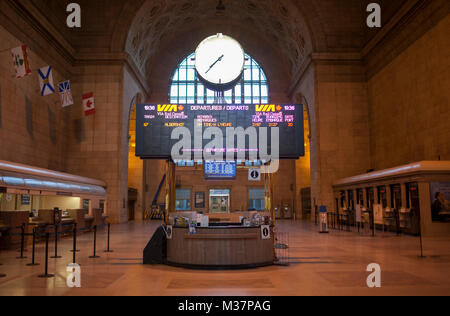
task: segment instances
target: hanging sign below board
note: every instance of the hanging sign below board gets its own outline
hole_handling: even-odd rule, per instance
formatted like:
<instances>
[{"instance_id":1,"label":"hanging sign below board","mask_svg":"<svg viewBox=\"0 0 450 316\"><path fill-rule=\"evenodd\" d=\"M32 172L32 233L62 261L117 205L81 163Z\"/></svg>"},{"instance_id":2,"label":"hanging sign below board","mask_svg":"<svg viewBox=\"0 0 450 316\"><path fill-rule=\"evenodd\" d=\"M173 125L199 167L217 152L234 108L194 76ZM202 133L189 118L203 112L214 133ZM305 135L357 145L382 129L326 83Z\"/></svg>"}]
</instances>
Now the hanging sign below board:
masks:
<instances>
[{"instance_id":1,"label":"hanging sign below board","mask_svg":"<svg viewBox=\"0 0 450 316\"><path fill-rule=\"evenodd\" d=\"M261 181L261 170L259 169L249 169L249 175L248 180L251 181Z\"/></svg>"}]
</instances>

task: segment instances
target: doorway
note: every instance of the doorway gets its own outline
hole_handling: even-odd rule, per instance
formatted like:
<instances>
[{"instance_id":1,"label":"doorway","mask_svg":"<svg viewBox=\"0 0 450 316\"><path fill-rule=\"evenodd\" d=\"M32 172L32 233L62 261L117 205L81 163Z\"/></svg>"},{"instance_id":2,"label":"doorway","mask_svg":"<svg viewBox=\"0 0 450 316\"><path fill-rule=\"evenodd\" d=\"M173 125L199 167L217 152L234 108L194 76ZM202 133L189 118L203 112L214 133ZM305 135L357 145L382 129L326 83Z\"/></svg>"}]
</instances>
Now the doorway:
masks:
<instances>
[{"instance_id":1,"label":"doorway","mask_svg":"<svg viewBox=\"0 0 450 316\"><path fill-rule=\"evenodd\" d=\"M224 213L230 213L230 190L226 189L213 189L211 190L210 191L209 198L210 212L211 214Z\"/></svg>"},{"instance_id":2,"label":"doorway","mask_svg":"<svg viewBox=\"0 0 450 316\"><path fill-rule=\"evenodd\" d=\"M138 191L136 189L130 188L128 190L128 220L130 221L134 221L135 219L135 207L138 195Z\"/></svg>"}]
</instances>

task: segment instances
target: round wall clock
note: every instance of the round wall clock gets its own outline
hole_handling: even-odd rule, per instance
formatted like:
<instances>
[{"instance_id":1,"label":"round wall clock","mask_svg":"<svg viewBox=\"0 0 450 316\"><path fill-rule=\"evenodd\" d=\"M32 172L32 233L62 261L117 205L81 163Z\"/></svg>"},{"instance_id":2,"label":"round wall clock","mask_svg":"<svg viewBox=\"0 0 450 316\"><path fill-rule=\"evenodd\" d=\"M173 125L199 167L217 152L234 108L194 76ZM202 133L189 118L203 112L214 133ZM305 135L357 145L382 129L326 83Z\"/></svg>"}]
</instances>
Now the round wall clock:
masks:
<instances>
[{"instance_id":1,"label":"round wall clock","mask_svg":"<svg viewBox=\"0 0 450 316\"><path fill-rule=\"evenodd\" d=\"M221 33L207 38L200 43L195 52L195 67L200 80L209 88L218 91L224 91L233 88L238 82L241 79L244 67L245 57L244 51L241 45L234 39Z\"/></svg>"}]
</instances>

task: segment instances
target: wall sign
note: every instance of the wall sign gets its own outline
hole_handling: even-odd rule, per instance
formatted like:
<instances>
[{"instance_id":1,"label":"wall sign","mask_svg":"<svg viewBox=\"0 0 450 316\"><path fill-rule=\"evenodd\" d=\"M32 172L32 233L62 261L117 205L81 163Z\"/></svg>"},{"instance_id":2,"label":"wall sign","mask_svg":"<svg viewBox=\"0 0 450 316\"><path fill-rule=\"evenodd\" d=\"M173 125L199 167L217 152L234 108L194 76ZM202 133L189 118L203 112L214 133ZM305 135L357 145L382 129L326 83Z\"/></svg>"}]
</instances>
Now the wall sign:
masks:
<instances>
[{"instance_id":1,"label":"wall sign","mask_svg":"<svg viewBox=\"0 0 450 316\"><path fill-rule=\"evenodd\" d=\"M31 203L31 196L29 195L21 195L21 205L30 205Z\"/></svg>"},{"instance_id":2,"label":"wall sign","mask_svg":"<svg viewBox=\"0 0 450 316\"><path fill-rule=\"evenodd\" d=\"M450 182L431 182L430 185L431 200L432 204L431 209L431 214L433 222L450 222Z\"/></svg>"},{"instance_id":3,"label":"wall sign","mask_svg":"<svg viewBox=\"0 0 450 316\"><path fill-rule=\"evenodd\" d=\"M261 228L262 239L265 240L267 240L271 238L270 226L268 225L262 225Z\"/></svg>"},{"instance_id":4,"label":"wall sign","mask_svg":"<svg viewBox=\"0 0 450 316\"><path fill-rule=\"evenodd\" d=\"M232 180L236 178L236 162L205 162L204 167L205 180L211 180L230 179Z\"/></svg>"},{"instance_id":5,"label":"wall sign","mask_svg":"<svg viewBox=\"0 0 450 316\"><path fill-rule=\"evenodd\" d=\"M261 170L259 169L249 169L249 173L248 180L251 181L261 181Z\"/></svg>"},{"instance_id":6,"label":"wall sign","mask_svg":"<svg viewBox=\"0 0 450 316\"><path fill-rule=\"evenodd\" d=\"M196 192L195 195L195 208L205 208L205 192Z\"/></svg>"},{"instance_id":7,"label":"wall sign","mask_svg":"<svg viewBox=\"0 0 450 316\"><path fill-rule=\"evenodd\" d=\"M171 240L173 235L173 226L169 225L170 226L167 226L165 230L166 236L168 240Z\"/></svg>"}]
</instances>

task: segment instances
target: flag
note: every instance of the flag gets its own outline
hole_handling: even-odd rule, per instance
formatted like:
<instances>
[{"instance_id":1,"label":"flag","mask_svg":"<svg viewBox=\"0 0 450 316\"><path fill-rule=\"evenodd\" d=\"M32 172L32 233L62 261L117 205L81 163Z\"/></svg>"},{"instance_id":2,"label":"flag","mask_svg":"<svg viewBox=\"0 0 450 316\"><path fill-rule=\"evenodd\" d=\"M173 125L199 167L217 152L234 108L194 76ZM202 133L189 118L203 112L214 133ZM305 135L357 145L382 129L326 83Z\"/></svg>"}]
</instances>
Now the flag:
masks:
<instances>
[{"instance_id":1,"label":"flag","mask_svg":"<svg viewBox=\"0 0 450 316\"><path fill-rule=\"evenodd\" d=\"M56 91L55 90L52 73L52 66L48 66L42 68L38 70L41 93L41 96L46 96L54 93Z\"/></svg>"},{"instance_id":2,"label":"flag","mask_svg":"<svg viewBox=\"0 0 450 316\"><path fill-rule=\"evenodd\" d=\"M83 95L83 106L86 117L87 116L94 114L95 114L95 106L94 97L93 93L88 93Z\"/></svg>"},{"instance_id":3,"label":"flag","mask_svg":"<svg viewBox=\"0 0 450 316\"><path fill-rule=\"evenodd\" d=\"M28 56L27 47L26 45L22 45L11 50L11 52L13 59L13 63L15 68L16 74L16 78L21 78L30 74L31 74L31 70L29 61Z\"/></svg>"},{"instance_id":4,"label":"flag","mask_svg":"<svg viewBox=\"0 0 450 316\"><path fill-rule=\"evenodd\" d=\"M59 91L62 107L66 107L74 104L73 97L71 92L70 81L68 80L69 81L62 82L58 84Z\"/></svg>"}]
</instances>

